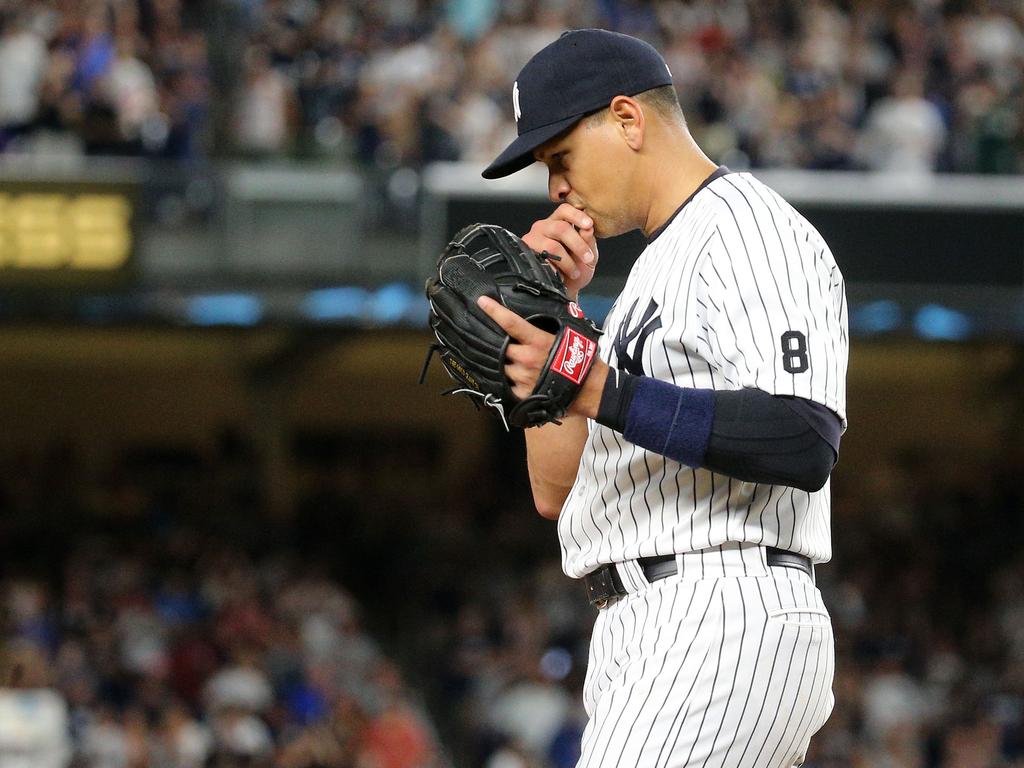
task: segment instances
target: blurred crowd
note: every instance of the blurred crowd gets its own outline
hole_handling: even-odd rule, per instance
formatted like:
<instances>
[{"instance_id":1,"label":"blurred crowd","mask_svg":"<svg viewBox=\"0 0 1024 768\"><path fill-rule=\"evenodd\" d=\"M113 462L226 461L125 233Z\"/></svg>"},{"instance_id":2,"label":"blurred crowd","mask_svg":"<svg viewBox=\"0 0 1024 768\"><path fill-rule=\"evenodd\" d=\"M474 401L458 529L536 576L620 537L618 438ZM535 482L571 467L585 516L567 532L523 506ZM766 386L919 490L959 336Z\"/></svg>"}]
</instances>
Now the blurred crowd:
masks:
<instances>
[{"instance_id":1,"label":"blurred crowd","mask_svg":"<svg viewBox=\"0 0 1024 768\"><path fill-rule=\"evenodd\" d=\"M580 585L561 574L554 528L530 510L525 476L515 476L520 447L502 435L492 459L494 478L458 494L464 504L447 518L431 509L418 490L352 502L324 463L315 484L297 500L297 518L274 520L261 508L257 463L237 439L224 439L215 453L192 456L151 449L100 462L103 472L85 471L81 455L68 448L0 455L0 768L260 768L440 768L451 764L489 768L573 768L586 719L580 698L594 613ZM934 455L878 456L876 463L842 467L833 484L834 561L818 569L818 582L833 617L837 640L836 709L813 743L806 768L1021 768L1024 764L1024 556L1016 545L1024 536L1019 452L981 470L960 459ZM404 541L386 528L366 538L382 517L403 528ZM519 489L496 500L494 487Z\"/></svg>"},{"instance_id":2,"label":"blurred crowd","mask_svg":"<svg viewBox=\"0 0 1024 768\"><path fill-rule=\"evenodd\" d=\"M252 488L247 463L222 456L203 468L165 458L142 473L118 460L102 478L88 482L78 470L74 454L65 451L3 455L0 467L0 768L432 768L445 764L431 720L397 665L364 624L362 607L325 562L296 551L268 525L253 523L261 509L233 491ZM233 518L237 536L208 525L220 515ZM185 506L208 524L188 525Z\"/></svg>"},{"instance_id":3,"label":"blurred crowd","mask_svg":"<svg viewBox=\"0 0 1024 768\"><path fill-rule=\"evenodd\" d=\"M885 2L880 0L629 2L625 0L453 0L449 2L283 2L254 5L236 139L249 150L283 151L297 142L325 147L341 144L366 164L417 166L435 159L487 162L514 136L510 81L531 55L569 28L600 26L646 38L666 55L691 129L712 157L735 167L759 167L1020 172L1024 140L1024 11L1015 0Z\"/></svg>"},{"instance_id":4,"label":"blurred crowd","mask_svg":"<svg viewBox=\"0 0 1024 768\"><path fill-rule=\"evenodd\" d=\"M202 3L177 0L0 0L0 151L65 156L94 155L143 155L185 160L203 157L209 144L209 80L207 62L207 37L197 13Z\"/></svg>"},{"instance_id":5,"label":"blurred crowd","mask_svg":"<svg viewBox=\"0 0 1024 768\"><path fill-rule=\"evenodd\" d=\"M826 768L878 766L897 768L1011 768L1024 765L1024 557L1018 547L1006 545L1024 536L1024 496L1018 482L1021 456L1010 449L1002 461L982 469L922 456L909 456L876 465L838 485L834 506L835 563L823 568L826 600L833 615L837 638L836 710L815 742L811 765Z\"/></svg>"},{"instance_id":6,"label":"blurred crowd","mask_svg":"<svg viewBox=\"0 0 1024 768\"><path fill-rule=\"evenodd\" d=\"M0 44L0 124L9 150L39 145L39 134L58 135L88 152L147 153L178 157L197 156L218 136L218 150L253 157L295 156L354 161L374 170L415 169L437 159L488 163L514 135L510 81L530 56L570 27L599 26L647 38L667 56L690 128L712 157L735 168L760 167L1011 173L1024 171L1024 9L1017 0L808 0L702 0L646 2L623 0L255 0L206 4L184 0L104 0L76 3L4 0ZM218 74L211 77L206 47Z\"/></svg>"},{"instance_id":7,"label":"blurred crowd","mask_svg":"<svg viewBox=\"0 0 1024 768\"><path fill-rule=\"evenodd\" d=\"M247 148L280 152L296 142L326 146L343 143L364 163L416 166L434 160L462 159L485 164L514 136L510 80L531 55L569 28L600 26L646 38L666 55L691 129L712 157L733 167L755 167L1020 172L1024 140L1024 11L1015 0L885 2L880 0L629 2L622 0L516 0L454 0L444 3L393 0L379 3L271 1L254 6L237 138ZM271 132L267 113L278 115Z\"/></svg>"},{"instance_id":8,"label":"blurred crowd","mask_svg":"<svg viewBox=\"0 0 1024 768\"><path fill-rule=\"evenodd\" d=\"M283 557L254 561L239 550L179 532L159 547L85 540L66 562L59 598L39 579L9 578L0 590L4 613L3 686L0 690L0 766L111 768L184 768L275 765L290 768L319 766L416 767L433 765L433 736L422 713L409 704L401 676L360 626L357 607L350 595L326 576Z\"/></svg>"}]
</instances>

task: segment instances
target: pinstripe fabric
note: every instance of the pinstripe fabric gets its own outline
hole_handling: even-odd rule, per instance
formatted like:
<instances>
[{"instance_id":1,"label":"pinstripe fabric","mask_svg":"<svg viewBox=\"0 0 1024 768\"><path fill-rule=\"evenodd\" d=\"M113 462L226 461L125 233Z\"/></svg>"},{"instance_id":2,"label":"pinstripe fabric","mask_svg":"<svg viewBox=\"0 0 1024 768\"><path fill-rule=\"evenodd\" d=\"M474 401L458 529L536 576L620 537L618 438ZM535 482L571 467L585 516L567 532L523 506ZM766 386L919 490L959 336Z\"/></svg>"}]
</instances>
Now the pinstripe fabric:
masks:
<instances>
[{"instance_id":1,"label":"pinstripe fabric","mask_svg":"<svg viewBox=\"0 0 1024 768\"><path fill-rule=\"evenodd\" d=\"M744 550L715 550L702 559L695 552L686 556L690 574L664 579L617 600L597 614L584 695L585 708L591 717L584 734L579 768L641 766L657 768L789 768L802 762L811 736L827 719L833 703L834 646L830 620L811 578L794 569L765 567L747 554L762 548Z\"/></svg>"},{"instance_id":2,"label":"pinstripe fabric","mask_svg":"<svg viewBox=\"0 0 1024 768\"><path fill-rule=\"evenodd\" d=\"M798 570L765 565L766 545L801 552L820 564L831 558L830 486L812 494L788 487L749 483L684 465L627 443L620 434L591 422L579 470L558 522L564 572L577 578L606 563L614 563L627 594L598 611L583 699L589 718L578 768L625 766L669 768L788 768L801 762L810 738L831 713L834 654L831 622L812 579ZM809 223L778 196L747 173L720 175L697 192L639 257L606 321L598 353L609 365L687 387L721 389L755 387L774 394L800 396L831 408L846 423L847 311L843 279L826 244ZM637 558L675 553L678 575L648 584ZM796 358L787 343L798 340Z\"/></svg>"},{"instance_id":3,"label":"pinstripe fabric","mask_svg":"<svg viewBox=\"0 0 1024 768\"><path fill-rule=\"evenodd\" d=\"M598 354L612 367L621 366L680 386L717 389L756 387L773 394L795 395L823 404L845 419L845 386L848 345L844 282L830 251L813 226L776 194L747 173L731 173L715 179L699 191L639 257L607 319ZM709 548L728 542L751 542L803 553L820 563L831 559L830 485L813 494L787 487L742 482L701 469L689 467L627 443L621 435L592 421L575 482L562 509L558 524L564 571L577 578L604 564ZM788 332L799 333L806 343L806 371L791 372L796 366L786 362L781 339Z\"/></svg>"}]
</instances>

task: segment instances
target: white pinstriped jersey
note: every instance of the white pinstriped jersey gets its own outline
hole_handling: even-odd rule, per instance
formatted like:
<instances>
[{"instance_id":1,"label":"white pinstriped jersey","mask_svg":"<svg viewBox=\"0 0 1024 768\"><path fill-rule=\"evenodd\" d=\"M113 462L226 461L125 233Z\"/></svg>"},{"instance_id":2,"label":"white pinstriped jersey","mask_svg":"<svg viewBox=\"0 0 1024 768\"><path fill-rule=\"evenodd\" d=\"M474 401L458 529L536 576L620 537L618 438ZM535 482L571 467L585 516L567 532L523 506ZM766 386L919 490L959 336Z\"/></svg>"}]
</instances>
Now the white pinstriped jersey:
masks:
<instances>
[{"instance_id":1,"label":"white pinstriped jersey","mask_svg":"<svg viewBox=\"0 0 1024 768\"><path fill-rule=\"evenodd\" d=\"M606 320L598 355L613 368L649 376L683 387L721 389L757 388L772 394L799 396L830 408L846 426L847 310L843 278L826 243L806 219L769 188L747 173L729 173L713 178L684 205L639 256ZM578 578L602 564L713 547L728 541L756 543L801 553L820 563L831 559L830 484L813 494L783 486L743 482L701 468L692 468L626 442L622 435L591 420L579 470L558 522L564 571Z\"/></svg>"}]
</instances>

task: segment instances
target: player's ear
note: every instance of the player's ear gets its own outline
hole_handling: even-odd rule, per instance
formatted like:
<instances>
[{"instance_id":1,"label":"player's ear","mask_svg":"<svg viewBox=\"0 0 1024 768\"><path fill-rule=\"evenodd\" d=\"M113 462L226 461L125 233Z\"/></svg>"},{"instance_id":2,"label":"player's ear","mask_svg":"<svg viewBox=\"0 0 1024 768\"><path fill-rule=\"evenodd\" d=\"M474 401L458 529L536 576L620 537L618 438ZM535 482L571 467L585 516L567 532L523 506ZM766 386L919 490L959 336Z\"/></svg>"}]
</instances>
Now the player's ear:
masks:
<instances>
[{"instance_id":1,"label":"player's ear","mask_svg":"<svg viewBox=\"0 0 1024 768\"><path fill-rule=\"evenodd\" d=\"M609 112L618 132L632 150L642 149L646 125L644 112L641 106L635 99L622 95L614 97L609 106Z\"/></svg>"}]
</instances>

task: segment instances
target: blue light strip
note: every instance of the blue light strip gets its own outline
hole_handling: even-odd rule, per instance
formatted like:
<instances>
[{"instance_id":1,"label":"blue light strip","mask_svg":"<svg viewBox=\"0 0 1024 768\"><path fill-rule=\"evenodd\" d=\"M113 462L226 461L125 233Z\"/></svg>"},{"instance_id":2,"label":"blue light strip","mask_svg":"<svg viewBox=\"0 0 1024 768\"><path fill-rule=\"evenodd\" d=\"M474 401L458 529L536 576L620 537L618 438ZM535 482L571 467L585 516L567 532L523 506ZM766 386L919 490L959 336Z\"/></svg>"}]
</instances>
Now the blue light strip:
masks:
<instances>
[{"instance_id":1,"label":"blue light strip","mask_svg":"<svg viewBox=\"0 0 1024 768\"><path fill-rule=\"evenodd\" d=\"M405 282L395 282L376 287L360 285L337 285L299 293L269 291L263 294L254 291L184 294L165 289L150 293L98 294L76 297L64 303L51 302L42 316L38 302L13 296L1 296L0 315L3 319L32 319L41 317L88 325L160 321L205 326L227 326L248 327L263 323L290 325L333 325L366 328L426 328L429 308L421 287ZM877 298L867 301L852 301L849 306L850 335L859 339L890 336L913 337L926 341L961 341L975 338L1024 339L1024 296L1018 302L1006 301L996 304L915 301L911 299ZM599 324L604 323L615 299L599 294L585 294L580 301L586 314Z\"/></svg>"},{"instance_id":2,"label":"blue light strip","mask_svg":"<svg viewBox=\"0 0 1024 768\"><path fill-rule=\"evenodd\" d=\"M209 326L225 325L232 326L251 326L260 322L264 315L263 301L255 294L236 293L196 295L187 301L186 314L188 321L196 325Z\"/></svg>"},{"instance_id":3,"label":"blue light strip","mask_svg":"<svg viewBox=\"0 0 1024 768\"><path fill-rule=\"evenodd\" d=\"M964 313L938 304L928 304L919 308L914 318L914 329L919 337L929 340L960 341L970 338L974 331L972 322Z\"/></svg>"}]
</instances>

